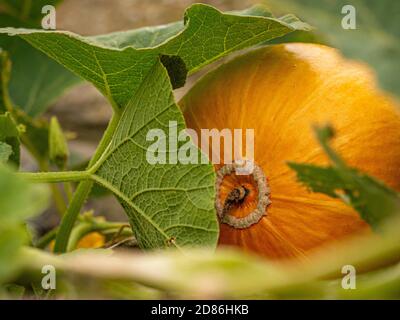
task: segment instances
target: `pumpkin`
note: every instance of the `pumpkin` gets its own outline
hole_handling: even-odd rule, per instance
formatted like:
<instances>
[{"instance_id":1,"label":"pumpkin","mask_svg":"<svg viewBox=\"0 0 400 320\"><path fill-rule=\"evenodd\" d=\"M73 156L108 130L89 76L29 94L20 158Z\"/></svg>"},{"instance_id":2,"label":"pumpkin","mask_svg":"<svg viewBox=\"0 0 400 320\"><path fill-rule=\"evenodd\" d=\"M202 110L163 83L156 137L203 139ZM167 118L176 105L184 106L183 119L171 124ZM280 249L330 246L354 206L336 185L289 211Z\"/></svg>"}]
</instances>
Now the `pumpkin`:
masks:
<instances>
[{"instance_id":1,"label":"pumpkin","mask_svg":"<svg viewBox=\"0 0 400 320\"><path fill-rule=\"evenodd\" d=\"M360 63L344 59L336 49L314 44L294 43L265 47L246 53L219 67L202 78L184 97L180 103L188 128L194 129L200 137L202 129L254 129L254 160L258 175L237 175L231 166L224 164L221 152L221 163L214 166L218 174L216 204L221 219L219 244L238 246L247 251L255 252L272 259L293 258L305 258L324 245L333 243L354 235L371 234L371 228L353 209L339 200L317 193L313 193L296 180L296 174L288 167L287 162L309 163L322 166L328 165L329 161L314 136L313 125L330 123L337 132L331 144L349 165L377 178L396 190L400 190L400 115L394 101L377 89L374 75L368 67ZM254 218L254 212L260 209L260 201L264 201L260 211ZM259 195L261 186L264 198Z\"/></svg>"}]
</instances>

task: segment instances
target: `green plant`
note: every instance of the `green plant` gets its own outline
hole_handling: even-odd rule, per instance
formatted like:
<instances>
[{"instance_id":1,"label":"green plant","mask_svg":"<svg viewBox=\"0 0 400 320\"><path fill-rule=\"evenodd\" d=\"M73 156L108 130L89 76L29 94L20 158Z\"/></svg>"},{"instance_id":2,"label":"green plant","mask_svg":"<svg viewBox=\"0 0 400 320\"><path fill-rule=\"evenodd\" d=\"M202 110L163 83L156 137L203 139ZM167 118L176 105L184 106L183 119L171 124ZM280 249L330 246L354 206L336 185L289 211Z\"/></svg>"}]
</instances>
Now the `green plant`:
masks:
<instances>
[{"instance_id":1,"label":"green plant","mask_svg":"<svg viewBox=\"0 0 400 320\"><path fill-rule=\"evenodd\" d=\"M213 62L234 52L273 41L284 41L283 36L301 31L305 33L311 30L310 26L291 15L276 18L262 5L241 12L223 13L210 6L197 4L187 9L183 20L172 24L92 37L83 37L69 32L34 29L39 27L41 1L36 1L32 7L24 6L28 1L1 0L0 6L0 204L0 283L20 282L25 288L38 282L38 270L45 264L52 264L66 272L84 274L112 296L136 292L135 297L161 297L165 293L178 296L231 297L235 291L238 297L309 297L314 289L318 298L333 296L340 298L347 295L336 286L331 292L332 282L319 279L334 272L340 264L338 260L327 267L320 261L300 280L298 270L277 270L273 265L236 253L204 254L201 248L215 248L218 240L218 223L214 208L215 174L211 164L165 164L150 165L146 160L146 151L150 144L145 133L154 128L168 132L169 122L175 122L178 130L185 128L183 116L174 99L173 90L183 86L187 78ZM290 164L298 173L299 179L315 191L332 195L332 189L344 189L345 200L357 209L374 225L382 227L384 237L371 252L352 257L356 264L369 265L378 258L384 264L399 256L398 236L392 229L400 224L394 219L391 228L386 228L377 202L388 204L384 217L391 218L397 214L398 194L386 187L346 166L328 145L329 129L317 130L319 139L332 161L332 167L318 168L302 164ZM62 93L83 80L92 83L107 99L113 111L113 115L95 152L85 169L77 172L68 165L69 150L61 126L55 117L49 122L41 116ZM133 239L141 249L161 249L174 248L193 255L189 260L175 252L144 254L134 259L121 256L112 261L114 271L97 272L97 267L111 254L109 250L71 254L81 238L94 230L103 233L112 245L120 240ZM130 224L106 221L81 210L95 183L114 194L124 208ZM60 226L36 240L25 227L26 219L41 212L47 205L48 190L39 184L49 184L53 200L62 218ZM366 275L361 298L369 297L376 288L373 282L393 274L394 281L380 282L382 295L400 295L391 289L399 280L398 267ZM10 172L19 166L19 152L21 145L28 150L36 161L39 172ZM217 274L224 285L207 292L200 284L208 276ZM7 286L0 294L22 293L19 286ZM43 251L55 239L55 253L64 253L62 257ZM349 251L372 246L367 242L351 244ZM369 201L354 202L352 196L356 193ZM192 141L178 142L177 148L188 143L193 147ZM258 281L266 271L269 275L265 281ZM71 292L67 278L63 290ZM166 270L161 279L155 270ZM242 277L242 269L254 270ZM157 260L153 269L146 266ZM55 5L61 1L43 1ZM24 281L17 276L23 272ZM73 285L79 287L79 283L72 280ZM77 270L83 265L88 266L83 270Z\"/></svg>"}]
</instances>

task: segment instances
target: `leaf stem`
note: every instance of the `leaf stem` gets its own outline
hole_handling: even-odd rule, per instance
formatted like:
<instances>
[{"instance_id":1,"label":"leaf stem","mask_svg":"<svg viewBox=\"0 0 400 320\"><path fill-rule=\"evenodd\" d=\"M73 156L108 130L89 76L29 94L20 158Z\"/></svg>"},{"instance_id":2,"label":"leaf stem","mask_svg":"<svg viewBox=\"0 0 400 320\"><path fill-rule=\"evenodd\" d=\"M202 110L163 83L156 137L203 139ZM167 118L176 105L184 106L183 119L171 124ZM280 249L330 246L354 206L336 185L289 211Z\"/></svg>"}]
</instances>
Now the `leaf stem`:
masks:
<instances>
[{"instance_id":1,"label":"leaf stem","mask_svg":"<svg viewBox=\"0 0 400 320\"><path fill-rule=\"evenodd\" d=\"M68 245L70 235L76 220L84 203L89 195L93 185L93 181L89 180L85 180L80 182L70 202L66 212L62 220L56 237L56 241L54 251L58 253L62 253L66 252ZM120 117L120 112L115 112L98 146L94 155L89 163L88 168L90 168L101 156L109 144L118 125Z\"/></svg>"},{"instance_id":2,"label":"leaf stem","mask_svg":"<svg viewBox=\"0 0 400 320\"><path fill-rule=\"evenodd\" d=\"M35 173L29 172L21 172L17 173L17 175L32 182L39 183L50 183L69 182L86 180L90 178L90 173L86 171L66 171L64 172L39 172Z\"/></svg>"},{"instance_id":3,"label":"leaf stem","mask_svg":"<svg viewBox=\"0 0 400 320\"><path fill-rule=\"evenodd\" d=\"M40 249L45 249L51 242L55 237L57 233L58 229L58 227L53 229L41 237L34 243L35 247L39 248Z\"/></svg>"}]
</instances>

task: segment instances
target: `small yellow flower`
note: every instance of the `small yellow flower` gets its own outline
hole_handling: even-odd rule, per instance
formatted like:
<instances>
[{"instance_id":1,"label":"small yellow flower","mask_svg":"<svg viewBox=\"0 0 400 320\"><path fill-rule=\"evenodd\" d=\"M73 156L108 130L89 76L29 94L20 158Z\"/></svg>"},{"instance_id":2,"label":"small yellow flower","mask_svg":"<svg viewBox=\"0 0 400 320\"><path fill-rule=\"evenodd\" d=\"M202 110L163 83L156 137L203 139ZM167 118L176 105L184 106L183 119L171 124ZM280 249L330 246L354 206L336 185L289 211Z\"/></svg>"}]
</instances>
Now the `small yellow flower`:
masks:
<instances>
[{"instance_id":1,"label":"small yellow flower","mask_svg":"<svg viewBox=\"0 0 400 320\"><path fill-rule=\"evenodd\" d=\"M80 239L77 245L76 249L80 249L99 248L103 247L105 243L105 236L98 232L91 232L86 235ZM52 240L49 245L49 250L52 252L54 249L55 242L56 241Z\"/></svg>"},{"instance_id":2,"label":"small yellow flower","mask_svg":"<svg viewBox=\"0 0 400 320\"><path fill-rule=\"evenodd\" d=\"M104 246L105 242L105 236L98 232L91 232L80 239L79 243L78 241L77 249L84 248L100 248Z\"/></svg>"}]
</instances>

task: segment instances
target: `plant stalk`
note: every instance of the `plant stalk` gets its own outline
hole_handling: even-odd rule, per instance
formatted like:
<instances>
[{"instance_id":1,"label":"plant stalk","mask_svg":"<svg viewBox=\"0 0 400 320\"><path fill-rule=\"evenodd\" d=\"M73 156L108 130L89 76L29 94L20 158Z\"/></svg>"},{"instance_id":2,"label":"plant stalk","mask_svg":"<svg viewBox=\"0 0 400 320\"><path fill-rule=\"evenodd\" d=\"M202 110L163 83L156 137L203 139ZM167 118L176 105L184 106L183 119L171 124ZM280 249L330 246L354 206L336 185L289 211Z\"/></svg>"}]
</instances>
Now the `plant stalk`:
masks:
<instances>
[{"instance_id":1,"label":"plant stalk","mask_svg":"<svg viewBox=\"0 0 400 320\"><path fill-rule=\"evenodd\" d=\"M52 183L67 182L80 181L90 179L90 173L83 171L62 171L58 172L40 172L36 173L26 172L19 172L17 175L32 182L39 183Z\"/></svg>"},{"instance_id":2,"label":"plant stalk","mask_svg":"<svg viewBox=\"0 0 400 320\"><path fill-rule=\"evenodd\" d=\"M91 191L94 182L90 180L85 180L80 182L70 202L66 212L62 220L56 237L56 241L54 249L55 253L63 253L67 251L69 239L70 235L80 211ZM98 160L105 151L109 144L118 125L120 117L120 113L115 112L109 124L97 149L88 166L88 171L94 163Z\"/></svg>"}]
</instances>

